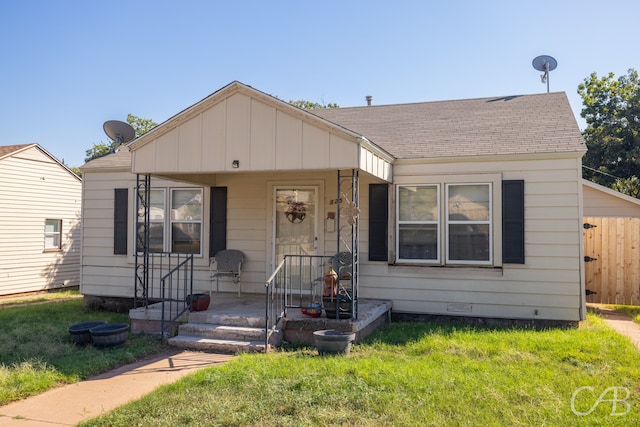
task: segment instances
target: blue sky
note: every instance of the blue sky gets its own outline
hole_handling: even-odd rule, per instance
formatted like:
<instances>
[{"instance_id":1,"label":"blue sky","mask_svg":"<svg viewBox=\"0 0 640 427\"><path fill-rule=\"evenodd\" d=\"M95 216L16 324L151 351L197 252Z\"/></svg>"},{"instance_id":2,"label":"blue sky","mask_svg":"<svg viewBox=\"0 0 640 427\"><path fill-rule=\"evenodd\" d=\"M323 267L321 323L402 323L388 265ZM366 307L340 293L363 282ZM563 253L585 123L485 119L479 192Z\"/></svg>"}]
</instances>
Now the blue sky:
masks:
<instances>
[{"instance_id":1,"label":"blue sky","mask_svg":"<svg viewBox=\"0 0 640 427\"><path fill-rule=\"evenodd\" d=\"M162 122L236 79L286 101L302 99L323 103L335 102L343 107L365 105L365 95L372 95L374 105L547 92L531 62L536 55L552 55L559 63L550 76L550 91L566 91L577 119L582 105L576 87L592 73L624 75L629 68L640 69L640 30L637 24L640 6L637 0L487 1L383 1L369 0L315 1L113 0L107 1L47 0L4 1L0 3L0 146L35 142L71 167L83 165L86 150L108 139L101 128L104 120L125 120L128 113Z\"/></svg>"}]
</instances>

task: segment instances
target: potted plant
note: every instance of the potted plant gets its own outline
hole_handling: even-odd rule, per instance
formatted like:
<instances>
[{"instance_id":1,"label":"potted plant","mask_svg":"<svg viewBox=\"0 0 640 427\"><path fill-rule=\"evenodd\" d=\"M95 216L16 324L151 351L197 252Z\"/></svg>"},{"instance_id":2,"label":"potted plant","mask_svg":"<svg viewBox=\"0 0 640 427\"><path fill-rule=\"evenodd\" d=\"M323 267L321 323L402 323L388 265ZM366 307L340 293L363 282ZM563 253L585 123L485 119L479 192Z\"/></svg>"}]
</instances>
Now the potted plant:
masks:
<instances>
[{"instance_id":1,"label":"potted plant","mask_svg":"<svg viewBox=\"0 0 640 427\"><path fill-rule=\"evenodd\" d=\"M206 293L194 293L196 294L191 294L187 296L186 301L190 308L190 311L203 311L208 309L210 302L210 295Z\"/></svg>"}]
</instances>

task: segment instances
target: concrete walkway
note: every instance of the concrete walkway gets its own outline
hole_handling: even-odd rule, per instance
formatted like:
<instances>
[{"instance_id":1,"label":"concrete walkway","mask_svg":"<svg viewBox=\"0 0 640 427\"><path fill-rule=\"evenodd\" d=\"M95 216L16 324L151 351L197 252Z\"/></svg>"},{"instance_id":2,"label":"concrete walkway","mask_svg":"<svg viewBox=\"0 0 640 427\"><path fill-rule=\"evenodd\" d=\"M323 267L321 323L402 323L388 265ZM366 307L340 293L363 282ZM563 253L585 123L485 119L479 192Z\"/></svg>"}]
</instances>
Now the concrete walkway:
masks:
<instances>
[{"instance_id":1,"label":"concrete walkway","mask_svg":"<svg viewBox=\"0 0 640 427\"><path fill-rule=\"evenodd\" d=\"M124 366L81 382L54 389L30 398L0 407L0 425L4 427L14 426L33 427L75 426L82 421L108 412L121 405L141 397L162 385L173 382L198 369L223 363L231 359L231 355L177 350L171 350L155 357Z\"/></svg>"},{"instance_id":2,"label":"concrete walkway","mask_svg":"<svg viewBox=\"0 0 640 427\"><path fill-rule=\"evenodd\" d=\"M588 304L588 306L593 308L607 323L619 333L630 338L630 339L640 351L640 325L632 321L630 317L616 312L606 306L593 304Z\"/></svg>"}]
</instances>

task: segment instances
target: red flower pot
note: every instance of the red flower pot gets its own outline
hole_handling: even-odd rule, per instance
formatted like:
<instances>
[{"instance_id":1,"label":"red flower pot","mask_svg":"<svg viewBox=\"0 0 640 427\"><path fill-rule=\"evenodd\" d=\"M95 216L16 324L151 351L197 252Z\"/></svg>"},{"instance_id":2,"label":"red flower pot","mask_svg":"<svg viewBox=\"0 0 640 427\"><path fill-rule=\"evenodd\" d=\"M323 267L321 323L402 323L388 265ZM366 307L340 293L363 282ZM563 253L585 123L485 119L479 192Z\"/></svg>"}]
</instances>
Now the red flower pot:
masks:
<instances>
[{"instance_id":1,"label":"red flower pot","mask_svg":"<svg viewBox=\"0 0 640 427\"><path fill-rule=\"evenodd\" d=\"M203 311L208 309L210 302L210 298L209 294L199 293L197 294L192 294L188 296L186 300L189 305L190 303L190 311Z\"/></svg>"}]
</instances>

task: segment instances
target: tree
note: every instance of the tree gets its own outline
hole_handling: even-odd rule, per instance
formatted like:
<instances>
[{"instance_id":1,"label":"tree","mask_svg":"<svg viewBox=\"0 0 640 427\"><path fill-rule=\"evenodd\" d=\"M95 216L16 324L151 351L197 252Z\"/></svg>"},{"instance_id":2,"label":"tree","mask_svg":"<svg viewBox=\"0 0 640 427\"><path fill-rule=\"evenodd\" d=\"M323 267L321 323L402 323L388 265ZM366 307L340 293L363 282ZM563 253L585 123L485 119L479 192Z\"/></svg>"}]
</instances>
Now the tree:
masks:
<instances>
[{"instance_id":1,"label":"tree","mask_svg":"<svg viewBox=\"0 0 640 427\"><path fill-rule=\"evenodd\" d=\"M583 174L585 178L635 197L640 195L640 127L640 82L637 70L629 69L627 74L615 79L614 72L600 78L594 72L578 86L578 92L584 102L581 116L587 121L587 128L582 132L589 150L583 159Z\"/></svg>"},{"instance_id":2,"label":"tree","mask_svg":"<svg viewBox=\"0 0 640 427\"><path fill-rule=\"evenodd\" d=\"M134 128L135 134L135 139L145 134L159 124L150 119L146 119L135 116L129 113L127 117L127 122Z\"/></svg>"},{"instance_id":3,"label":"tree","mask_svg":"<svg viewBox=\"0 0 640 427\"><path fill-rule=\"evenodd\" d=\"M135 116L131 114L128 114L126 121L131 125L135 132L135 138L138 138L148 132L158 124L150 119L146 119ZM92 148L86 151L86 156L85 161L89 161L114 152L116 147L116 141L112 141L108 143L101 142L94 144Z\"/></svg>"},{"instance_id":4,"label":"tree","mask_svg":"<svg viewBox=\"0 0 640 427\"><path fill-rule=\"evenodd\" d=\"M303 100L298 100L296 101L290 100L289 103L299 108L307 110L313 109L332 108L339 108L339 105L335 103L330 103L326 105L309 101Z\"/></svg>"}]
</instances>

